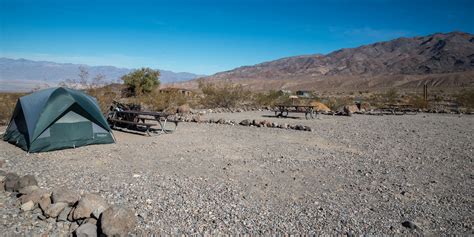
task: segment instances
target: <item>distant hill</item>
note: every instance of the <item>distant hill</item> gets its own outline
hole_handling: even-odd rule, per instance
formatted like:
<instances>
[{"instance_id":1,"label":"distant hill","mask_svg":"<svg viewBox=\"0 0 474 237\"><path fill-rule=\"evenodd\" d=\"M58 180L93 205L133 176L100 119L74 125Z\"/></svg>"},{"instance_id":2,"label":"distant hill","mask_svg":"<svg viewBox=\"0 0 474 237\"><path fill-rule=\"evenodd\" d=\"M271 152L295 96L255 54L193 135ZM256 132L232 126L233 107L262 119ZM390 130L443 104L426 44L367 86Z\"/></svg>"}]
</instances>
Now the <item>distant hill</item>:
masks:
<instances>
[{"instance_id":1,"label":"distant hill","mask_svg":"<svg viewBox=\"0 0 474 237\"><path fill-rule=\"evenodd\" d=\"M275 89L310 89L321 90L344 89L362 89L390 87L394 86L401 87L407 87L420 86L426 83L436 86L449 87L474 86L474 34L460 32L445 33L438 33L422 37L406 38L400 38L389 41L376 43L355 48L343 49L324 55L319 54L290 57L280 59L251 66L244 66L228 71L218 73L201 79L211 81L230 81L242 84L256 90ZM196 87L196 81L180 83L181 86Z\"/></svg>"},{"instance_id":2,"label":"distant hill","mask_svg":"<svg viewBox=\"0 0 474 237\"><path fill-rule=\"evenodd\" d=\"M59 63L43 61L35 61L24 59L20 59L0 58L0 91L27 91L38 86L54 86L58 83L67 79L78 79L79 67L83 65L89 73L89 77L92 78L99 74L104 75L107 81L113 82L119 80L121 76L126 74L134 69L120 68L109 66L93 66L65 63ZM163 83L180 82L194 79L203 76L191 73L183 72L175 72L164 70L160 70L161 73L160 80Z\"/></svg>"}]
</instances>

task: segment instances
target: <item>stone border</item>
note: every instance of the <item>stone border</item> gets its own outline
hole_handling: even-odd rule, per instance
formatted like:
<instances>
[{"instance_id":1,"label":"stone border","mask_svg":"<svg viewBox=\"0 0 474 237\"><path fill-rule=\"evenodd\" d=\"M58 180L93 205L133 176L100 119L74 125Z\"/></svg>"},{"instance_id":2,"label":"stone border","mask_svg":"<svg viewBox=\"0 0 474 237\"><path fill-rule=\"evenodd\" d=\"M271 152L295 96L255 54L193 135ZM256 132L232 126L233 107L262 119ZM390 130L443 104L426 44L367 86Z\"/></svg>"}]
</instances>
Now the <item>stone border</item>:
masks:
<instances>
[{"instance_id":1,"label":"stone border","mask_svg":"<svg viewBox=\"0 0 474 237\"><path fill-rule=\"evenodd\" d=\"M311 131L309 132L315 131L311 127L299 124L294 125L285 123L280 124L266 120L255 120L245 119L238 123L234 120L226 120L222 118L216 119L203 119L198 115L193 115L189 116L183 115L176 115L169 118L181 122L199 123L216 124L230 125L232 126L237 125L246 126L274 128L285 129L289 129L303 131Z\"/></svg>"},{"instance_id":2,"label":"stone border","mask_svg":"<svg viewBox=\"0 0 474 237\"><path fill-rule=\"evenodd\" d=\"M105 199L98 194L88 193L81 195L78 192L64 188L57 188L52 191L47 190L39 187L35 177L32 175L19 176L15 173L10 173L0 170L0 191L12 193L11 197L19 201L21 211L26 212L41 212L37 219L47 222L65 222L70 224L69 234L76 236L98 236L102 235L109 236L127 236L136 226L137 220L132 210L123 206L115 205L109 205ZM0 169L6 161L0 159Z\"/></svg>"}]
</instances>

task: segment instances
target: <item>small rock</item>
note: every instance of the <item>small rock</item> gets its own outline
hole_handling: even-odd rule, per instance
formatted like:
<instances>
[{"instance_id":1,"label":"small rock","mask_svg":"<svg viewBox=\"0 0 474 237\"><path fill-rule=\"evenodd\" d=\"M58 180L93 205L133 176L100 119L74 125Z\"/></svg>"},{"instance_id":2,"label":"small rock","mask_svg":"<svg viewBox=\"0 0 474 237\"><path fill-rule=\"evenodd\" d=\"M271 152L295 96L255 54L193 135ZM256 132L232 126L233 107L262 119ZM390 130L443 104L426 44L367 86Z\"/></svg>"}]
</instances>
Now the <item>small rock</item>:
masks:
<instances>
[{"instance_id":1,"label":"small rock","mask_svg":"<svg viewBox=\"0 0 474 237\"><path fill-rule=\"evenodd\" d=\"M126 208L115 205L110 207L102 213L100 218L101 228L103 233L108 236L126 236L129 231L133 229L136 223L136 220L133 212Z\"/></svg>"},{"instance_id":2,"label":"small rock","mask_svg":"<svg viewBox=\"0 0 474 237\"><path fill-rule=\"evenodd\" d=\"M74 220L74 214L75 208L73 207L71 211L69 213L67 219L68 221L73 222Z\"/></svg>"},{"instance_id":3,"label":"small rock","mask_svg":"<svg viewBox=\"0 0 474 237\"><path fill-rule=\"evenodd\" d=\"M58 217L57 220L59 221L63 221L63 222L67 221L69 213L71 212L72 208L73 207L65 207L61 212Z\"/></svg>"},{"instance_id":4,"label":"small rock","mask_svg":"<svg viewBox=\"0 0 474 237\"><path fill-rule=\"evenodd\" d=\"M19 183L19 177L17 174L13 173L8 173L4 176L6 176L5 181L5 190L9 192L14 192L18 191Z\"/></svg>"},{"instance_id":5,"label":"small rock","mask_svg":"<svg viewBox=\"0 0 474 237\"><path fill-rule=\"evenodd\" d=\"M58 202L50 205L50 206L45 213L46 215L50 217L55 218L68 206L68 203L62 202Z\"/></svg>"},{"instance_id":6,"label":"small rock","mask_svg":"<svg viewBox=\"0 0 474 237\"><path fill-rule=\"evenodd\" d=\"M52 197L52 202L55 203L66 203L70 205L68 206L73 206L80 198L80 194L74 191L63 188L62 188L54 191L53 190Z\"/></svg>"},{"instance_id":7,"label":"small rock","mask_svg":"<svg viewBox=\"0 0 474 237\"><path fill-rule=\"evenodd\" d=\"M97 225L97 219L93 218L87 218L85 221L85 223L90 223L96 225Z\"/></svg>"},{"instance_id":8,"label":"small rock","mask_svg":"<svg viewBox=\"0 0 474 237\"><path fill-rule=\"evenodd\" d=\"M6 176L2 175L0 175L0 191L5 191L5 184Z\"/></svg>"},{"instance_id":9,"label":"small rock","mask_svg":"<svg viewBox=\"0 0 474 237\"><path fill-rule=\"evenodd\" d=\"M75 231L79 226L76 222L72 222L69 227L69 231L70 233Z\"/></svg>"},{"instance_id":10,"label":"small rock","mask_svg":"<svg viewBox=\"0 0 474 237\"><path fill-rule=\"evenodd\" d=\"M27 195L33 192L34 191L39 189L39 187L35 185L30 186L24 187L19 190L19 193L23 195Z\"/></svg>"},{"instance_id":11,"label":"small rock","mask_svg":"<svg viewBox=\"0 0 474 237\"><path fill-rule=\"evenodd\" d=\"M50 193L46 190L39 188L34 190L30 193L26 195L22 195L20 198L21 203L25 203L29 201L33 201L35 203L39 203L40 200L44 197L50 197Z\"/></svg>"},{"instance_id":12,"label":"small rock","mask_svg":"<svg viewBox=\"0 0 474 237\"><path fill-rule=\"evenodd\" d=\"M78 237L96 237L97 235L97 226L93 224L89 223L85 223L78 227L75 231L75 235Z\"/></svg>"},{"instance_id":13,"label":"small rock","mask_svg":"<svg viewBox=\"0 0 474 237\"><path fill-rule=\"evenodd\" d=\"M249 126L253 123L248 119L244 119L246 120L242 120L239 124L245 126Z\"/></svg>"},{"instance_id":14,"label":"small rock","mask_svg":"<svg viewBox=\"0 0 474 237\"><path fill-rule=\"evenodd\" d=\"M91 217L91 214L95 213L94 214L94 215L97 219L100 215L108 206L107 202L99 195L95 194L85 194L79 201L74 211L74 219L79 219Z\"/></svg>"},{"instance_id":15,"label":"small rock","mask_svg":"<svg viewBox=\"0 0 474 237\"><path fill-rule=\"evenodd\" d=\"M39 203L38 201L39 206L43 212L47 212L45 211L48 210L51 204L51 200L50 196L44 196L40 198Z\"/></svg>"},{"instance_id":16,"label":"small rock","mask_svg":"<svg viewBox=\"0 0 474 237\"><path fill-rule=\"evenodd\" d=\"M21 210L25 212L28 211L30 211L34 209L35 203L33 201L29 201L21 205Z\"/></svg>"},{"instance_id":17,"label":"small rock","mask_svg":"<svg viewBox=\"0 0 474 237\"><path fill-rule=\"evenodd\" d=\"M405 221L402 223L402 227L403 226L411 230L417 229L418 228L416 224L414 222L410 221Z\"/></svg>"},{"instance_id":18,"label":"small rock","mask_svg":"<svg viewBox=\"0 0 474 237\"><path fill-rule=\"evenodd\" d=\"M4 159L0 159L0 168L2 168L6 162L5 161Z\"/></svg>"},{"instance_id":19,"label":"small rock","mask_svg":"<svg viewBox=\"0 0 474 237\"><path fill-rule=\"evenodd\" d=\"M19 179L19 185L18 189L22 189L29 186L37 186L38 183L33 175L25 175Z\"/></svg>"},{"instance_id":20,"label":"small rock","mask_svg":"<svg viewBox=\"0 0 474 237\"><path fill-rule=\"evenodd\" d=\"M177 113L180 114L189 114L191 110L190 106L186 104L182 105L177 108Z\"/></svg>"}]
</instances>

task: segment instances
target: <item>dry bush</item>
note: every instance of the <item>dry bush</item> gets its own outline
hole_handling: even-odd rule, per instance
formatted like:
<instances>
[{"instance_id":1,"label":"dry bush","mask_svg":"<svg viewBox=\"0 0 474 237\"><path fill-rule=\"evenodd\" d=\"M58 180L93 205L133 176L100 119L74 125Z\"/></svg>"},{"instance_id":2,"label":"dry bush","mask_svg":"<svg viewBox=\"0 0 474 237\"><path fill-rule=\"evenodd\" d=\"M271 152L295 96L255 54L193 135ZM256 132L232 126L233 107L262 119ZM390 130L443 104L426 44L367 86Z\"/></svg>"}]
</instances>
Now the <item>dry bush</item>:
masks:
<instances>
[{"instance_id":1,"label":"dry bush","mask_svg":"<svg viewBox=\"0 0 474 237\"><path fill-rule=\"evenodd\" d=\"M289 94L283 93L285 92L272 90L271 91L265 92L254 93L252 97L253 103L254 105L259 106L274 106L280 104L291 104L292 102L290 98L289 99Z\"/></svg>"},{"instance_id":2,"label":"dry bush","mask_svg":"<svg viewBox=\"0 0 474 237\"><path fill-rule=\"evenodd\" d=\"M323 103L327 105L332 111L336 111L342 106L354 104L353 99L349 97L332 97L325 100L323 100Z\"/></svg>"},{"instance_id":3,"label":"dry bush","mask_svg":"<svg viewBox=\"0 0 474 237\"><path fill-rule=\"evenodd\" d=\"M414 108L423 109L428 108L429 103L421 96L415 95L411 95L413 96L409 96L408 101L408 103L412 105Z\"/></svg>"},{"instance_id":4,"label":"dry bush","mask_svg":"<svg viewBox=\"0 0 474 237\"><path fill-rule=\"evenodd\" d=\"M474 109L474 89L465 89L463 90L455 96L455 101L461 106L465 107L469 109Z\"/></svg>"},{"instance_id":5,"label":"dry bush","mask_svg":"<svg viewBox=\"0 0 474 237\"><path fill-rule=\"evenodd\" d=\"M390 88L386 93L382 94L383 99L384 97L385 102L391 103L392 104L396 103L399 96L399 95L398 91L394 88Z\"/></svg>"},{"instance_id":6,"label":"dry bush","mask_svg":"<svg viewBox=\"0 0 474 237\"><path fill-rule=\"evenodd\" d=\"M178 107L185 104L189 104L190 98L176 91L169 92L165 93L161 93L154 91L148 94L144 94L138 97L134 97L134 102L142 105L149 110L158 111L175 112Z\"/></svg>"},{"instance_id":7,"label":"dry bush","mask_svg":"<svg viewBox=\"0 0 474 237\"><path fill-rule=\"evenodd\" d=\"M0 93L0 125L4 125L8 124L14 110L16 104L19 97L20 97L26 94L23 93Z\"/></svg>"},{"instance_id":8,"label":"dry bush","mask_svg":"<svg viewBox=\"0 0 474 237\"><path fill-rule=\"evenodd\" d=\"M224 83L216 84L199 81L199 88L202 92L203 96L200 101L200 106L207 108L219 108L217 107L226 108L231 108L242 105L251 101L251 92L245 89L240 85L229 83Z\"/></svg>"},{"instance_id":9,"label":"dry bush","mask_svg":"<svg viewBox=\"0 0 474 237\"><path fill-rule=\"evenodd\" d=\"M111 85L107 85L102 87L92 88L86 90L86 93L96 98L98 104L101 111L105 114L108 112L109 108L113 101L119 99L120 97L120 89L114 88L115 87L121 88L120 87L120 86Z\"/></svg>"}]
</instances>

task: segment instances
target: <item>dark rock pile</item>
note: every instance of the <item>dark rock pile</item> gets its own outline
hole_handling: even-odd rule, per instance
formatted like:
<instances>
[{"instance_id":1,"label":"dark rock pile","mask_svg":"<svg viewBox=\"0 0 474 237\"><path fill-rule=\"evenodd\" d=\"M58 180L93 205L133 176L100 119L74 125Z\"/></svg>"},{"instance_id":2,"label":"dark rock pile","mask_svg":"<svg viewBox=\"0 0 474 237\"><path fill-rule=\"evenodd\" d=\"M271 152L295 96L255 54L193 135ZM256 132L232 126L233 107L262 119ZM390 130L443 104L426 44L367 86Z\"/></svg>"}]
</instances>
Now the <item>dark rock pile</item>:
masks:
<instances>
[{"instance_id":1,"label":"dark rock pile","mask_svg":"<svg viewBox=\"0 0 474 237\"><path fill-rule=\"evenodd\" d=\"M64 188L57 188L52 191L39 187L35 177L31 175L26 175L21 177L14 173L6 173L0 169L0 191L11 193L10 197L14 198L17 197L17 203L22 212L31 212L36 213L39 220L46 222L62 222L65 226L69 226L68 233L77 236L96 236L100 235L111 236L126 236L133 230L136 224L136 219L134 213L129 209L121 206L113 205L109 205L105 199L98 194L88 193L81 195L80 193Z\"/></svg>"}]
</instances>

